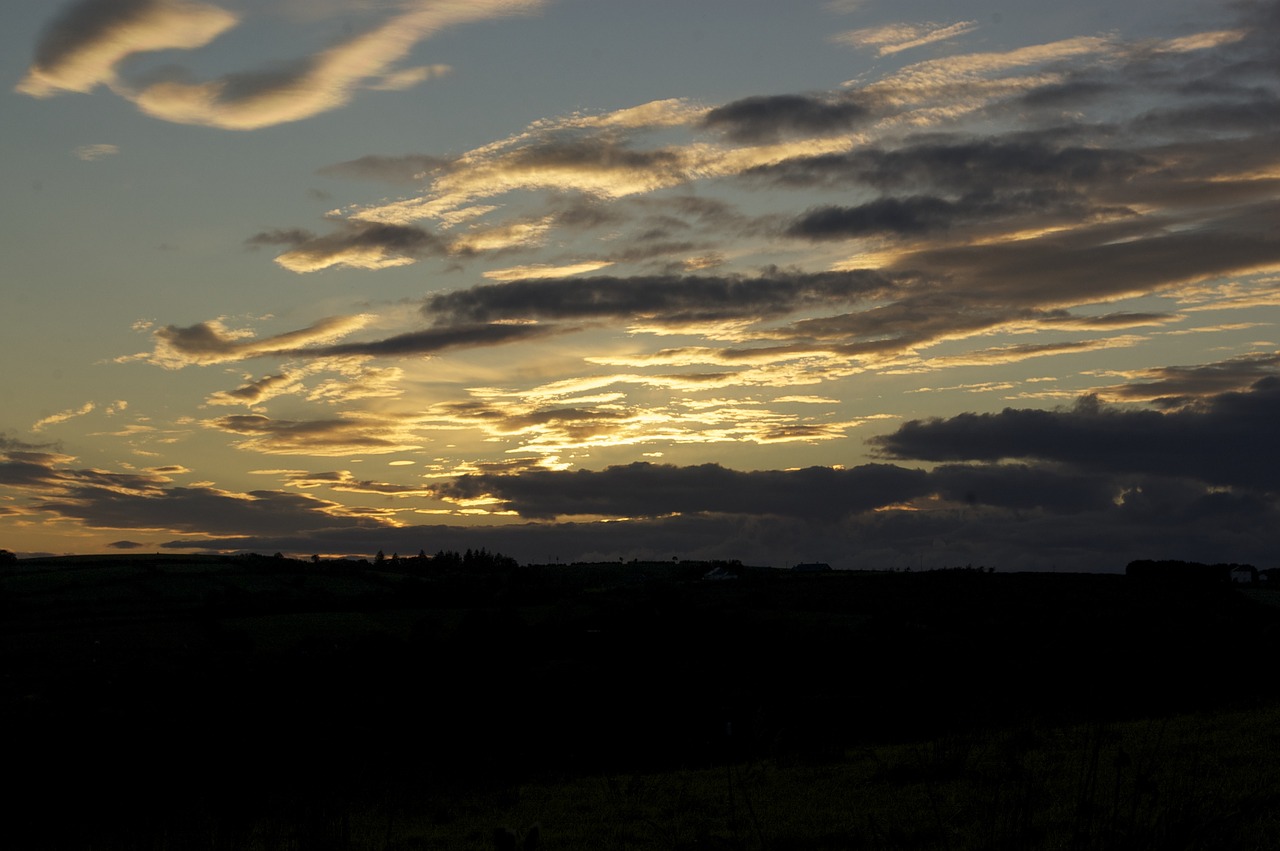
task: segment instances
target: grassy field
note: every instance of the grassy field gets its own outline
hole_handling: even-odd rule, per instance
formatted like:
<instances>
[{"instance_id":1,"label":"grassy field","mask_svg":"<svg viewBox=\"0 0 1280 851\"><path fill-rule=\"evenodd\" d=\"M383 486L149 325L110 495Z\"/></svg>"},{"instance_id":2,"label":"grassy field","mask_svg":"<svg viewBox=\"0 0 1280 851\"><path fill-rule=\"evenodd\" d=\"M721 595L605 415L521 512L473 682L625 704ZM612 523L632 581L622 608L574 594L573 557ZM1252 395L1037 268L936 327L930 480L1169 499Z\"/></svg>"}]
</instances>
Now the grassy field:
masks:
<instances>
[{"instance_id":1,"label":"grassy field","mask_svg":"<svg viewBox=\"0 0 1280 851\"><path fill-rule=\"evenodd\" d=\"M542 848L833 848L1046 849L1267 848L1280 846L1280 695L1271 672L1280 626L1272 591L1143 583L1112 575L985 574L974 571L804 575L732 566L738 580L705 582L703 564L539 566L463 571L412 559L393 564L307 563L268 558L133 556L23 561L0 574L0 711L12 737L7 768L23 781L8 800L4 847L40 849L337 849L496 848L495 829L523 840L534 824Z\"/></svg>"}]
</instances>

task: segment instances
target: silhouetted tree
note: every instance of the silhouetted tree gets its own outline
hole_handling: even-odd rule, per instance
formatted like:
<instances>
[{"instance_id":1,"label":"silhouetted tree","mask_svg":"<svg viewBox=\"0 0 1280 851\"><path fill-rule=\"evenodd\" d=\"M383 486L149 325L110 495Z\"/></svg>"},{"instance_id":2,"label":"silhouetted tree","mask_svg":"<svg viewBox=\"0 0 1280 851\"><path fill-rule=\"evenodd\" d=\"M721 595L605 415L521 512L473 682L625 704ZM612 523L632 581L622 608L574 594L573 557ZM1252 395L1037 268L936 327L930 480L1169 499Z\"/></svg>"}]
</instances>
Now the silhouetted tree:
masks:
<instances>
[{"instance_id":1,"label":"silhouetted tree","mask_svg":"<svg viewBox=\"0 0 1280 851\"><path fill-rule=\"evenodd\" d=\"M384 553L380 548L375 555L375 564L380 565L384 563L386 558Z\"/></svg>"},{"instance_id":2,"label":"silhouetted tree","mask_svg":"<svg viewBox=\"0 0 1280 851\"><path fill-rule=\"evenodd\" d=\"M8 550L0 549L0 565L7 565L16 563L18 559L16 555Z\"/></svg>"}]
</instances>

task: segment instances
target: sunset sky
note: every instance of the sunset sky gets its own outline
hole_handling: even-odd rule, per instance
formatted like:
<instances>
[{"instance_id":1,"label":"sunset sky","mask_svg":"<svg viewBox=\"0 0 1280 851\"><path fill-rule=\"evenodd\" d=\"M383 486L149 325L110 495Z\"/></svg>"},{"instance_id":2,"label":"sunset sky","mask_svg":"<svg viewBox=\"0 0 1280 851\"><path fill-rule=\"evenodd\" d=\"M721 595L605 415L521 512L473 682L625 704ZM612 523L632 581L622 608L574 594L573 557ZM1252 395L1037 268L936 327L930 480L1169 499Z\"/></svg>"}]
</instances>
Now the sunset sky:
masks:
<instances>
[{"instance_id":1,"label":"sunset sky","mask_svg":"<svg viewBox=\"0 0 1280 851\"><path fill-rule=\"evenodd\" d=\"M332 556L488 547L523 561L724 558L775 566L820 560L845 569L991 565L1003 570L1120 570L1134 557L1247 562L1271 568L1280 555L1280 2L932 0L6 0L1 29L3 368L0 416L0 548L35 553L250 551Z\"/></svg>"}]
</instances>

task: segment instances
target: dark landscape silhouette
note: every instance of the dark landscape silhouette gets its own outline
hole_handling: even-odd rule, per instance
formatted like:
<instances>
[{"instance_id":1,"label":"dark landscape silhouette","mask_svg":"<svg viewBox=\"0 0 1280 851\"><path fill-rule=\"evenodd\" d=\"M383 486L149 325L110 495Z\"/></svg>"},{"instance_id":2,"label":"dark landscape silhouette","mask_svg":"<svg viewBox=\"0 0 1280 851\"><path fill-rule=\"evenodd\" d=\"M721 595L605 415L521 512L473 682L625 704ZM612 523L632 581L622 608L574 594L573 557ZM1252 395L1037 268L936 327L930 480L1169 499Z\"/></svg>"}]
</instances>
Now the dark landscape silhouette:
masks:
<instances>
[{"instance_id":1,"label":"dark landscape silhouette","mask_svg":"<svg viewBox=\"0 0 1280 851\"><path fill-rule=\"evenodd\" d=\"M999 573L970 566L921 573L758 569L735 562L528 565L482 550L358 561L254 556L86 556L9 561L0 577L9 776L20 781L9 797L8 848L274 848L580 847L679 848L903 848L1170 847L1183 830L1201 831L1205 847L1224 847L1280 829L1280 779L1270 760L1251 759L1275 743L1278 691L1269 670L1280 638L1280 590L1231 582L1227 571L1148 562L1123 575Z\"/></svg>"}]
</instances>

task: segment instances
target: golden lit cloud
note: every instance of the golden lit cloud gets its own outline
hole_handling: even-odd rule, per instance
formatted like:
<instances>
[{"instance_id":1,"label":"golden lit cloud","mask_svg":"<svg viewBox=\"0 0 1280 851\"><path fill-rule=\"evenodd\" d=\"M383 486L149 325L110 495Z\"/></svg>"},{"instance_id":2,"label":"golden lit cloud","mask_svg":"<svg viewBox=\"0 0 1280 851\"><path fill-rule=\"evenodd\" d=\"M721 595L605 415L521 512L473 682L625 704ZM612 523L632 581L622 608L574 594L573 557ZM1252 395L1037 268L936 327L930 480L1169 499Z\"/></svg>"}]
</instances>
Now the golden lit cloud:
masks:
<instances>
[{"instance_id":1,"label":"golden lit cloud","mask_svg":"<svg viewBox=\"0 0 1280 851\"><path fill-rule=\"evenodd\" d=\"M251 330L230 329L220 320L211 320L187 327L167 326L154 330L155 347L153 351L118 359L119 361L142 360L170 369L177 369L190 365L205 365L237 361L270 354L288 354L305 347L334 341L366 325L370 318L365 315L326 318L301 329L264 338L256 338Z\"/></svg>"},{"instance_id":2,"label":"golden lit cloud","mask_svg":"<svg viewBox=\"0 0 1280 851\"><path fill-rule=\"evenodd\" d=\"M47 97L62 92L88 92L100 85L119 84L116 69L123 61L136 54L171 49L189 50L204 46L235 25L240 17L217 6L183 0L150 0L146 2L117 2L98 0L70 7L47 31L37 52L36 60L15 88L17 92L37 97Z\"/></svg>"},{"instance_id":3,"label":"golden lit cloud","mask_svg":"<svg viewBox=\"0 0 1280 851\"><path fill-rule=\"evenodd\" d=\"M538 8L543 0L471 0L467 2L430 3L420 0L398 15L391 17L380 26L335 45L298 64L291 72L244 75L233 82L229 77L198 83L171 81L155 83L127 95L146 113L169 121L245 131L303 119L346 105L361 86L386 87L388 79L398 86L422 81L421 69L393 72L394 64L404 58L417 43L445 28Z\"/></svg>"},{"instance_id":4,"label":"golden lit cloud","mask_svg":"<svg viewBox=\"0 0 1280 851\"><path fill-rule=\"evenodd\" d=\"M1170 52L1190 52L1210 49L1240 41L1248 35L1248 30L1232 29L1205 32L1164 41L1159 44L1159 49Z\"/></svg>"},{"instance_id":5,"label":"golden lit cloud","mask_svg":"<svg viewBox=\"0 0 1280 851\"><path fill-rule=\"evenodd\" d=\"M950 25L932 24L912 24L900 23L848 31L834 36L833 41L859 48L874 47L878 56L885 56L905 50L949 39L972 32L978 26L976 21L966 21Z\"/></svg>"},{"instance_id":6,"label":"golden lit cloud","mask_svg":"<svg viewBox=\"0 0 1280 851\"><path fill-rule=\"evenodd\" d=\"M513 267L504 269L484 271L483 276L488 279L502 281L511 281L525 279L556 278L589 273L613 265L610 261L590 261L558 266L546 265L530 265Z\"/></svg>"},{"instance_id":7,"label":"golden lit cloud","mask_svg":"<svg viewBox=\"0 0 1280 851\"><path fill-rule=\"evenodd\" d=\"M275 262L288 270L300 273L313 272L339 266L346 266L357 269L372 270L408 265L415 262L413 258L395 254L383 246L370 246L350 245L335 251L316 252L308 249L298 249L284 252L275 258Z\"/></svg>"},{"instance_id":8,"label":"golden lit cloud","mask_svg":"<svg viewBox=\"0 0 1280 851\"><path fill-rule=\"evenodd\" d=\"M96 409L96 405L92 402L88 402L78 408L70 409L44 417L33 424L30 430L37 432L48 426L66 422L75 418L87 415Z\"/></svg>"},{"instance_id":9,"label":"golden lit cloud","mask_svg":"<svg viewBox=\"0 0 1280 851\"><path fill-rule=\"evenodd\" d=\"M72 154L77 158L84 161L93 161L118 154L120 150L119 147L113 144L91 144L77 147Z\"/></svg>"},{"instance_id":10,"label":"golden lit cloud","mask_svg":"<svg viewBox=\"0 0 1280 851\"><path fill-rule=\"evenodd\" d=\"M511 150L477 149L460 158L452 170L434 179L425 196L357 210L351 216L360 221L404 226L423 219L439 220L479 199L493 198L517 191L545 190L579 193L603 199L618 199L652 192L693 181L733 175L794 157L838 153L850 149L856 141L847 137L831 137L734 148L704 143L633 153L603 144L537 144L537 140Z\"/></svg>"},{"instance_id":11,"label":"golden lit cloud","mask_svg":"<svg viewBox=\"0 0 1280 851\"><path fill-rule=\"evenodd\" d=\"M420 449L424 443L415 433L415 423L398 418L355 413L341 415L337 418L318 420L279 420L260 415L236 415L221 417L204 423L207 427L245 437L235 445L241 449L267 454L302 455L329 457L362 454L384 454Z\"/></svg>"}]
</instances>

